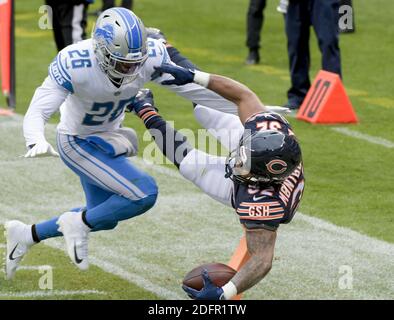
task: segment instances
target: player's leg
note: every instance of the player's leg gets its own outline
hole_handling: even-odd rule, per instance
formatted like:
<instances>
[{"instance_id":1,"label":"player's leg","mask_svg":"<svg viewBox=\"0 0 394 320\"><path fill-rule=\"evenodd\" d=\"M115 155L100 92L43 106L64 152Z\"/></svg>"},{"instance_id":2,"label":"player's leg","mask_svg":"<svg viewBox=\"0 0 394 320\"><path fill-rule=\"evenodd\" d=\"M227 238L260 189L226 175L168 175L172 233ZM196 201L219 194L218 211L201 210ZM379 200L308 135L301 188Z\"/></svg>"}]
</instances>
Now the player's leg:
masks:
<instances>
[{"instance_id":1,"label":"player's leg","mask_svg":"<svg viewBox=\"0 0 394 320\"><path fill-rule=\"evenodd\" d=\"M232 114L226 113L210 108L199 105L194 108L194 113L196 118L198 122L224 146L230 151L231 151L237 147L240 139L244 131L244 127L241 122L238 116Z\"/></svg>"},{"instance_id":2,"label":"player's leg","mask_svg":"<svg viewBox=\"0 0 394 320\"><path fill-rule=\"evenodd\" d=\"M52 219L31 225L28 225L16 220L6 222L5 226L6 234L7 251L6 256L6 264L5 268L6 272L6 278L11 279L14 275L20 263L30 247L45 239L60 236L63 234L58 231L58 215ZM84 183L81 178L81 182L85 191L87 203L87 207L100 203L106 200L111 194L97 187L87 183ZM86 210L86 207L78 207L70 210L70 212L78 213Z\"/></svg>"},{"instance_id":3,"label":"player's leg","mask_svg":"<svg viewBox=\"0 0 394 320\"><path fill-rule=\"evenodd\" d=\"M222 157L213 156L193 148L188 142L186 137L172 127L162 118L154 107L142 103L143 107L136 110L137 114L143 121L147 129L149 130L157 145L164 155L179 168L181 174L188 180L192 182L204 192L216 200L225 204L231 207L231 197L233 185L231 180L225 178L225 163L226 159Z\"/></svg>"},{"instance_id":4,"label":"player's leg","mask_svg":"<svg viewBox=\"0 0 394 320\"><path fill-rule=\"evenodd\" d=\"M86 207L79 207L71 209L69 212L79 213L84 212L95 207L104 202L111 197L113 193L105 190L97 186L92 183L86 178L81 174L80 179L85 195L86 201ZM48 220L32 225L32 233L35 243L51 238L55 237L62 236L62 233L58 229L59 227L57 223L59 218L59 215ZM110 223L101 230L108 229L112 229L116 226L117 222L112 222L114 223ZM100 231L98 230L91 230L94 231Z\"/></svg>"},{"instance_id":5,"label":"player's leg","mask_svg":"<svg viewBox=\"0 0 394 320\"><path fill-rule=\"evenodd\" d=\"M113 157L108 155L86 140L71 136L58 134L58 147L61 158L72 170L92 184L113 194L103 202L78 214L67 212L60 216L57 222L66 242L68 252L73 262L82 269L87 268L87 240L89 231L107 230L115 227L119 221L129 219L145 212L153 206L156 200L158 192L154 179L147 174L139 170L124 156Z\"/></svg>"},{"instance_id":6,"label":"player's leg","mask_svg":"<svg viewBox=\"0 0 394 320\"><path fill-rule=\"evenodd\" d=\"M189 180L202 190L205 193L214 199L228 206L232 206L231 197L232 199L233 185L233 181L225 177L225 168L226 158L217 156L210 155L197 149L192 149L180 163L179 171L185 179Z\"/></svg>"},{"instance_id":7,"label":"player's leg","mask_svg":"<svg viewBox=\"0 0 394 320\"><path fill-rule=\"evenodd\" d=\"M6 226L10 235L7 239L7 277L12 277L20 261L32 244L50 238L63 235L66 241L68 253L73 261L82 269L86 269L88 265L87 260L87 244L89 231L114 229L118 222L142 214L151 208L155 203L158 191L155 181L150 176L134 167L124 155L115 158L108 156L85 140L65 135L58 135L58 148L62 159L74 172L80 176L87 200L87 209L76 212L67 212L58 217L30 226L24 224L20 222L11 223Z\"/></svg>"},{"instance_id":8,"label":"player's leg","mask_svg":"<svg viewBox=\"0 0 394 320\"><path fill-rule=\"evenodd\" d=\"M228 149L233 150L238 144L241 136L244 130L244 128L241 123L238 116L229 113L225 113L211 108L193 104L195 117L200 124L206 129ZM165 44L170 57L171 61L180 66L190 69L200 69L193 62L179 52L179 50L168 43ZM165 36L161 33L162 40L166 41ZM157 30L156 34L157 34L156 38L161 34Z\"/></svg>"},{"instance_id":9,"label":"player's leg","mask_svg":"<svg viewBox=\"0 0 394 320\"><path fill-rule=\"evenodd\" d=\"M92 227L93 231L108 229L111 225L116 226L117 222L136 216L148 210L154 203L157 196L157 187L153 178L138 169L124 156L113 158L105 154L85 140L65 135L59 135L58 144L61 158L74 172L80 176L82 185L84 189L87 203L87 209L80 213L86 216L86 222ZM52 219L39 224L35 225L37 240L41 240L62 235L57 230L56 222L58 217Z\"/></svg>"}]
</instances>

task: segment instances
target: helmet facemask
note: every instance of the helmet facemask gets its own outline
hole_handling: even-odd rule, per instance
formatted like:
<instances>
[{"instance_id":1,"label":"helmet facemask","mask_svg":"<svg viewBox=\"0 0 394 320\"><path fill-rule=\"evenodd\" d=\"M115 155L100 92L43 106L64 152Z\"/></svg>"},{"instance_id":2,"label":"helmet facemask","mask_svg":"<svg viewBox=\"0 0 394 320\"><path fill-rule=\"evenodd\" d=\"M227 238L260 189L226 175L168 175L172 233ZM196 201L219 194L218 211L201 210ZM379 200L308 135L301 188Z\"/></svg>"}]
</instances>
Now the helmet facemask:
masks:
<instances>
[{"instance_id":1,"label":"helmet facemask","mask_svg":"<svg viewBox=\"0 0 394 320\"><path fill-rule=\"evenodd\" d=\"M115 55L109 51L105 44L101 43L102 44L96 44L95 48L95 52L98 57L99 65L102 70L111 80L113 82L120 85L129 83L135 80L140 72L144 64L147 59L148 55L146 54L140 58L134 59L125 59Z\"/></svg>"},{"instance_id":2,"label":"helmet facemask","mask_svg":"<svg viewBox=\"0 0 394 320\"><path fill-rule=\"evenodd\" d=\"M238 182L242 184L249 185L258 185L270 183L270 179L267 177L254 174L251 172L250 149L248 150L244 145L240 145L230 153L226 160L226 165L225 167L226 173L225 177Z\"/></svg>"}]
</instances>

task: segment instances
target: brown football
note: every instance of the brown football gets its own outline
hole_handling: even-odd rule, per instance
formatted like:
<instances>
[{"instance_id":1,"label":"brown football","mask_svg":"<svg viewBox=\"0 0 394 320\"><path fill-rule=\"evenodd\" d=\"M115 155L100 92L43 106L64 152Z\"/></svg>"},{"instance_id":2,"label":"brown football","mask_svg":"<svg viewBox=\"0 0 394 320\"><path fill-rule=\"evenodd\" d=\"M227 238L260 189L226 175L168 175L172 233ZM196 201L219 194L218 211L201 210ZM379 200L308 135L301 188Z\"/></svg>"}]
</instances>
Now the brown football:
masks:
<instances>
[{"instance_id":1,"label":"brown football","mask_svg":"<svg viewBox=\"0 0 394 320\"><path fill-rule=\"evenodd\" d=\"M210 264L205 264L197 267L192 270L184 277L183 282L184 285L192 288L200 291L203 287L203 283L202 272L205 268L208 272L209 276L212 281L216 286L220 287L224 285L235 275L237 271L227 265L220 263L208 263Z\"/></svg>"}]
</instances>

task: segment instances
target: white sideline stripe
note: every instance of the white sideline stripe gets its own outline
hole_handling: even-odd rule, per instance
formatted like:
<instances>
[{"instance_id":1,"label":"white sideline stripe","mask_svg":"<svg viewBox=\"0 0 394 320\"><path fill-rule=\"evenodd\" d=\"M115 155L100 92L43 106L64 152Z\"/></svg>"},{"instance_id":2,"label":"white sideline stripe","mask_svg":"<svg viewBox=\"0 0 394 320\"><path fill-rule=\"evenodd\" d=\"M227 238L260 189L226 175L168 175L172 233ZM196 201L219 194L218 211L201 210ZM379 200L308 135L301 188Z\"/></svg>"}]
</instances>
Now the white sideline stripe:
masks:
<instances>
[{"instance_id":1,"label":"white sideline stripe","mask_svg":"<svg viewBox=\"0 0 394 320\"><path fill-rule=\"evenodd\" d=\"M142 288L163 298L175 300L184 299L184 297L182 297L176 293L160 286L152 283L152 282L137 274L129 272L123 268L113 263L108 262L98 258L92 255L89 255L89 259L91 263L99 267L103 270L109 273L117 276ZM43 244L53 248L65 251L64 244L60 241L50 241ZM39 266L36 267L32 266L22 266L17 269L20 270L36 270ZM18 217L26 217L27 220L30 216L26 214L18 213ZM0 224L4 223L4 219L0 219ZM161 268L158 264L156 268ZM1 292L0 295L1 298Z\"/></svg>"},{"instance_id":2,"label":"white sideline stripe","mask_svg":"<svg viewBox=\"0 0 394 320\"><path fill-rule=\"evenodd\" d=\"M106 295L107 293L102 291L92 290L66 291L68 290L40 290L42 291L38 291L14 292L0 292L0 297L19 298L27 298L42 297L61 296L84 295L92 294L101 295Z\"/></svg>"},{"instance_id":3,"label":"white sideline stripe","mask_svg":"<svg viewBox=\"0 0 394 320\"><path fill-rule=\"evenodd\" d=\"M0 248L6 248L6 244L0 244Z\"/></svg>"},{"instance_id":4,"label":"white sideline stripe","mask_svg":"<svg viewBox=\"0 0 394 320\"><path fill-rule=\"evenodd\" d=\"M331 128L331 130L357 139L362 140L378 145L380 145L387 148L394 148L394 142L385 139L380 137L377 137L366 134L346 128L334 127L335 128Z\"/></svg>"},{"instance_id":5,"label":"white sideline stripe","mask_svg":"<svg viewBox=\"0 0 394 320\"><path fill-rule=\"evenodd\" d=\"M113 263L108 262L94 256L89 255L89 261L93 264L99 266L103 270L109 273L117 276L129 282L133 283L142 288L161 297L168 299L176 300L183 299L179 295L169 290L159 286L142 277L137 274L129 272L123 268ZM64 245L60 244L57 242L51 242L46 244L54 248L59 249L64 251ZM160 268L159 264L156 268Z\"/></svg>"},{"instance_id":6,"label":"white sideline stripe","mask_svg":"<svg viewBox=\"0 0 394 320\"><path fill-rule=\"evenodd\" d=\"M373 144L379 145L388 148L394 148L394 142L391 141L380 137L373 136L363 133L346 128L340 127L332 127L331 130L344 135L360 140L363 140ZM293 112L286 115L286 116L294 118L296 117L296 112Z\"/></svg>"},{"instance_id":7,"label":"white sideline stripe","mask_svg":"<svg viewBox=\"0 0 394 320\"><path fill-rule=\"evenodd\" d=\"M357 240L358 243L365 241L371 241L371 251L384 254L390 255L394 258L394 244L381 240L365 235L351 229L345 227L341 227L334 224L330 222L311 216L304 214L299 211L295 214L296 219L301 220L310 224L314 227L318 229L326 231L331 233L335 233L340 235L345 236L349 239Z\"/></svg>"}]
</instances>

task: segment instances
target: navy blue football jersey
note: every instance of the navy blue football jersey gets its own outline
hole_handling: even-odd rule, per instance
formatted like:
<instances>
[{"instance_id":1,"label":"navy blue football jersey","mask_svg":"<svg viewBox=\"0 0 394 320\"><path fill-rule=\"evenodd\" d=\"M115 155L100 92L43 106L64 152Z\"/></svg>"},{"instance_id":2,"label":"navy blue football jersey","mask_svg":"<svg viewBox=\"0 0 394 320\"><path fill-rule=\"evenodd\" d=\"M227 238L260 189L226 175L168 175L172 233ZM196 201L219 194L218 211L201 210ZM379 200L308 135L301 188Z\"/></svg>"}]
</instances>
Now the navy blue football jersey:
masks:
<instances>
[{"instance_id":1,"label":"navy blue football jersey","mask_svg":"<svg viewBox=\"0 0 394 320\"><path fill-rule=\"evenodd\" d=\"M234 181L233 205L239 217L240 221L247 228L264 228L272 230L276 230L280 223L289 223L294 215L299 205L304 189L304 172L302 163L300 163L288 178L280 183L275 183L262 187L248 186ZM290 125L287 120L280 115L275 113L259 113L250 118L245 124L245 129L249 129L252 132L262 130L277 130L290 135L294 135Z\"/></svg>"}]
</instances>

